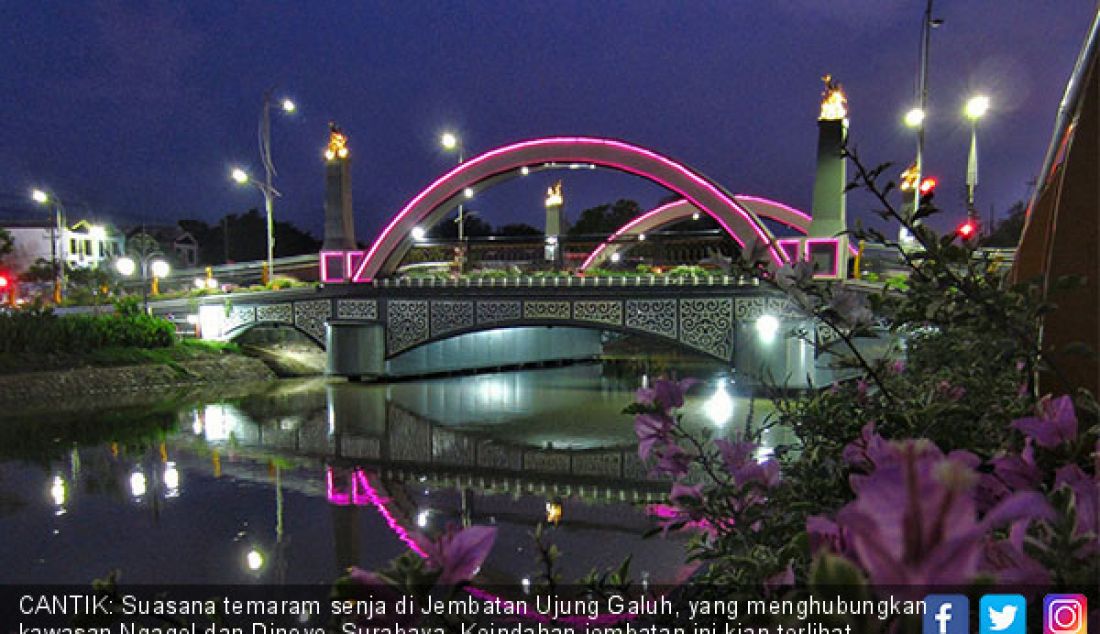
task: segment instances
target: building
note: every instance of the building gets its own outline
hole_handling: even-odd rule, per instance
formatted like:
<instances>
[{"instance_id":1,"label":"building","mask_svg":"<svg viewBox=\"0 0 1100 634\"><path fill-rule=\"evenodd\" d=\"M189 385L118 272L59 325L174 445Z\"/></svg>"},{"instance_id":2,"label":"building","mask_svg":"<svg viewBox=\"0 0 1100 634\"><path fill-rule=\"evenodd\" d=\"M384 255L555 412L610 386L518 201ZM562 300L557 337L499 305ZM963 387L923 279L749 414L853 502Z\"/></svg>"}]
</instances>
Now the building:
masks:
<instances>
[{"instance_id":1,"label":"building","mask_svg":"<svg viewBox=\"0 0 1100 634\"><path fill-rule=\"evenodd\" d=\"M80 220L70 226L63 228L59 236L51 217L26 221L14 220L0 221L0 226L12 236L13 252L5 258L6 266L17 274L25 271L39 260L52 262L56 254L57 258L73 268L95 268L106 264L122 254L125 249L125 236L109 225L96 223L88 220Z\"/></svg>"},{"instance_id":2,"label":"building","mask_svg":"<svg viewBox=\"0 0 1100 634\"><path fill-rule=\"evenodd\" d=\"M199 265L199 244L194 235L179 226L144 226L131 229L127 235L127 239L138 248L143 244L149 244L153 250L158 251L173 261L173 265L178 268L193 268Z\"/></svg>"}]
</instances>

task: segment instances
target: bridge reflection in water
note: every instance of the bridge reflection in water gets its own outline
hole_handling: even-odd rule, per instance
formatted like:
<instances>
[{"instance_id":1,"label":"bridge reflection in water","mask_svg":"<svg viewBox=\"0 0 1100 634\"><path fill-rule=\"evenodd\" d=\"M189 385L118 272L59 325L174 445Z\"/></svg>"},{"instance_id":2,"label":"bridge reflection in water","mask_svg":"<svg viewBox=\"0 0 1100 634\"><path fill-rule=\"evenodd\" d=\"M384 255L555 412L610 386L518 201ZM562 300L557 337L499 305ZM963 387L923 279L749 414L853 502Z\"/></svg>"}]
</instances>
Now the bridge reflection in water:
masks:
<instances>
[{"instance_id":1,"label":"bridge reflection in water","mask_svg":"<svg viewBox=\"0 0 1100 634\"><path fill-rule=\"evenodd\" d=\"M529 532L559 503L563 519L555 538L563 548L584 554L582 575L596 560L612 565L628 553L649 570L675 571L682 555L678 541L642 542L639 536L654 524L646 509L666 498L668 482L650 479L636 454L631 417L620 413L638 385L637 376L619 377L602 364L558 369L484 375L385 385L314 382L298 384L281 396L204 405L190 412L192 432L213 447L230 446L243 458L296 460L305 465L305 482L298 482L289 470L282 478L282 485L324 494L332 509L334 547L339 567L362 562L363 542L359 535L363 514L377 512L398 540L409 546L408 534L433 534L448 524L495 524L501 527L501 551L489 563L494 575L514 580L531 568ZM685 407L688 425L728 433L741 426L751 404L725 376L714 376ZM790 440L774 430L769 438L772 443ZM756 416L765 414L764 404L756 402Z\"/></svg>"}]
</instances>

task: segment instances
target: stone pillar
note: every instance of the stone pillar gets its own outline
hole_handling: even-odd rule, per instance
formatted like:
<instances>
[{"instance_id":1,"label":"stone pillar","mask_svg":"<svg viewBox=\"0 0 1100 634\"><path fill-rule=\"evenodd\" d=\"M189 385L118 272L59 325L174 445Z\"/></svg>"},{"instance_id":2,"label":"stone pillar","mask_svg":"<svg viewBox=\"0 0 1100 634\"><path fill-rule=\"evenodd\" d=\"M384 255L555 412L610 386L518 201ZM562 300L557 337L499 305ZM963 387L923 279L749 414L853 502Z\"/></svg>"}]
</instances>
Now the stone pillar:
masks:
<instances>
[{"instance_id":1,"label":"stone pillar","mask_svg":"<svg viewBox=\"0 0 1100 634\"><path fill-rule=\"evenodd\" d=\"M826 83L818 124L818 140L816 166L812 205L812 221L808 237L831 238L847 230L846 213L846 188L848 183L846 173L846 159L843 154L848 130L847 103L842 88L827 75L824 79ZM839 236L841 242L837 267L842 276L846 270L847 256L847 236ZM817 253L812 253L812 259L824 265Z\"/></svg>"},{"instance_id":2,"label":"stone pillar","mask_svg":"<svg viewBox=\"0 0 1100 634\"><path fill-rule=\"evenodd\" d=\"M544 232L545 238L545 260L551 262L560 267L563 259L560 238L562 231L562 210L564 202L562 191L562 181L559 180L549 188L544 202L546 211Z\"/></svg>"},{"instance_id":3,"label":"stone pillar","mask_svg":"<svg viewBox=\"0 0 1100 634\"><path fill-rule=\"evenodd\" d=\"M338 128L335 123L330 123L330 139L325 154L325 198L324 202L325 220L323 244L323 250L354 250L356 246L352 205L352 197L350 167L350 152L347 146L347 137Z\"/></svg>"}]
</instances>

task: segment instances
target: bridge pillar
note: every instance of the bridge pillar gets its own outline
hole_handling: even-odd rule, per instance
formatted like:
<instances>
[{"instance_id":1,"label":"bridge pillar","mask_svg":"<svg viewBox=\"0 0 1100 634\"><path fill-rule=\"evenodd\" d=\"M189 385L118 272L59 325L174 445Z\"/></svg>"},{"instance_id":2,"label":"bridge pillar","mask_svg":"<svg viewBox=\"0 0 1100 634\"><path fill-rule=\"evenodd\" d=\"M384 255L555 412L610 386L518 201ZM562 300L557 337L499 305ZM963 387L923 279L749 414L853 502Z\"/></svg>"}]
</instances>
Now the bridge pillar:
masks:
<instances>
[{"instance_id":1,"label":"bridge pillar","mask_svg":"<svg viewBox=\"0 0 1100 634\"><path fill-rule=\"evenodd\" d=\"M327 251L354 250L356 246L352 205L350 166L350 152L347 146L346 135L339 131L335 123L330 123L330 141L325 153L325 198L324 203L325 219L323 245L322 250Z\"/></svg>"},{"instance_id":2,"label":"bridge pillar","mask_svg":"<svg viewBox=\"0 0 1100 634\"><path fill-rule=\"evenodd\" d=\"M375 378L385 374L385 328L380 324L372 324L345 322L328 322L326 330L326 345L327 357L326 374L357 379L364 377Z\"/></svg>"}]
</instances>

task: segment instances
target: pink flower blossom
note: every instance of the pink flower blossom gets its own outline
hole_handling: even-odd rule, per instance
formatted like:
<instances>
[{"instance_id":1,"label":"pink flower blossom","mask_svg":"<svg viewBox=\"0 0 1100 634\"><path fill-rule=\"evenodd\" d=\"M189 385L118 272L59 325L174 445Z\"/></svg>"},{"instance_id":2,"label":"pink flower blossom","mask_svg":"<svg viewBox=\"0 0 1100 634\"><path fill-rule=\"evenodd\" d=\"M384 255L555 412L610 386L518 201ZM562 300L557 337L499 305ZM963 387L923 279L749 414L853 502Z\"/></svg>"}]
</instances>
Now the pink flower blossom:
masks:
<instances>
[{"instance_id":1,"label":"pink flower blossom","mask_svg":"<svg viewBox=\"0 0 1100 634\"><path fill-rule=\"evenodd\" d=\"M1014 521L1051 517L1053 512L1041 494L1029 491L1013 493L979 520L972 493L978 477L972 466L976 459L970 454L962 452L946 456L933 444L923 439L896 443L876 462L874 471L858 482L857 498L838 512L837 525L850 541L855 558L875 584L924 586L965 584L973 580L980 570L983 546L991 529Z\"/></svg>"},{"instance_id":2,"label":"pink flower blossom","mask_svg":"<svg viewBox=\"0 0 1100 634\"><path fill-rule=\"evenodd\" d=\"M497 534L497 528L489 526L472 526L456 530L454 526L449 526L445 532L436 540L422 545L427 555L429 566L440 570L440 576L437 583L444 585L450 585L470 580L475 576L490 553Z\"/></svg>"},{"instance_id":3,"label":"pink flower blossom","mask_svg":"<svg viewBox=\"0 0 1100 634\"><path fill-rule=\"evenodd\" d=\"M676 423L668 414L658 413L644 413L636 415L634 429L639 442L638 448L639 456L642 461L647 461L655 448L662 447L670 442L670 432Z\"/></svg>"},{"instance_id":4,"label":"pink flower blossom","mask_svg":"<svg viewBox=\"0 0 1100 634\"><path fill-rule=\"evenodd\" d=\"M1074 530L1074 537L1082 538L1091 535L1086 544L1077 554L1081 556L1087 556L1100 550L1098 527L1098 513L1100 513L1100 484L1095 477L1089 477L1078 465L1071 464L1059 468L1055 474L1055 487L1066 486L1072 491L1076 519Z\"/></svg>"},{"instance_id":5,"label":"pink flower blossom","mask_svg":"<svg viewBox=\"0 0 1100 634\"><path fill-rule=\"evenodd\" d=\"M656 407L665 411L683 406L684 396L689 389L700 381L694 378L687 378L679 382L665 379L660 379L654 382L653 387L639 389L636 393L636 401L642 404Z\"/></svg>"},{"instance_id":6,"label":"pink flower blossom","mask_svg":"<svg viewBox=\"0 0 1100 634\"><path fill-rule=\"evenodd\" d=\"M1036 444L1045 448L1053 448L1076 439L1078 430L1078 423L1072 400L1068 395L1053 399L1048 395L1041 400L1038 405L1038 416L1019 419L1012 422L1011 426L1019 430L1026 436L1033 438Z\"/></svg>"}]
</instances>

